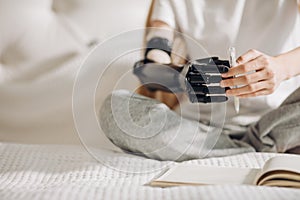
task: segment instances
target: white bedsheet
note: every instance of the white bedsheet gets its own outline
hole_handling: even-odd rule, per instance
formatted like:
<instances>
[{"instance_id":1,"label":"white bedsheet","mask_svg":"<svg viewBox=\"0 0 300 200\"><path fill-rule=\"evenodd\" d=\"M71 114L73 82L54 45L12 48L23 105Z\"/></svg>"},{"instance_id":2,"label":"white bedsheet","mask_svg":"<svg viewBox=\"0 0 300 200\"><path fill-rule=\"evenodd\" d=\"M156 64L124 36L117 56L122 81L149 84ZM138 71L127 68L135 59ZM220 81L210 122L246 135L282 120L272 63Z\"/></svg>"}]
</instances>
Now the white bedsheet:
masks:
<instances>
[{"instance_id":1,"label":"white bedsheet","mask_svg":"<svg viewBox=\"0 0 300 200\"><path fill-rule=\"evenodd\" d=\"M161 172L158 171L147 173L131 173L113 169L95 160L80 146L27 145L0 143L0 199L10 200L11 199L219 199L269 199L276 200L289 199L287 200L299 199L300 189L294 189L270 187L262 187L239 185L234 186L226 185L202 186L176 187L163 189L146 186L149 181ZM162 162L99 149L98 153L103 154L103 160L124 171L134 171L136 172L163 166L173 162ZM235 156L188 161L190 163L202 165L244 167L261 167L267 159L277 155L268 153L249 153Z\"/></svg>"}]
</instances>

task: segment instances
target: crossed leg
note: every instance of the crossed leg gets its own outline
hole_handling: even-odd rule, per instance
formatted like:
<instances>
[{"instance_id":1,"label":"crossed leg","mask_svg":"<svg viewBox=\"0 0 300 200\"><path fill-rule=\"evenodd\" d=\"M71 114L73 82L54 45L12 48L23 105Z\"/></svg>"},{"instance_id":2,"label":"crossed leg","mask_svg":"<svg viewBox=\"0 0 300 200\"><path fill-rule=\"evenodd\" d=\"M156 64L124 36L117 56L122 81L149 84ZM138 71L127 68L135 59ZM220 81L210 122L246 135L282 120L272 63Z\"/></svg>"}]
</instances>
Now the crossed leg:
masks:
<instances>
[{"instance_id":1,"label":"crossed leg","mask_svg":"<svg viewBox=\"0 0 300 200\"><path fill-rule=\"evenodd\" d=\"M221 134L223 128L210 127L197 121L188 120L183 118L171 110L164 104L153 99L136 94L132 94L126 91L116 91L106 99L100 111L99 115L101 128L109 139L116 145L125 151L151 158L161 160L174 160L181 161L206 157L231 155L241 153L255 151L254 148L246 143L231 139L227 134Z\"/></svg>"},{"instance_id":2,"label":"crossed leg","mask_svg":"<svg viewBox=\"0 0 300 200\"><path fill-rule=\"evenodd\" d=\"M198 122L182 118L176 113L172 111L164 104L152 99L136 94L132 94L126 91L116 91L106 99L100 111L100 121L101 127L108 138L116 145L125 151L151 158L161 160L175 160L179 161L214 156L222 156L254 151L275 152L293 152L300 153L300 87L285 100L279 108L272 111L262 117L257 123L250 125L243 139L239 140L231 139L227 134L220 134L220 129L208 126Z\"/></svg>"}]
</instances>

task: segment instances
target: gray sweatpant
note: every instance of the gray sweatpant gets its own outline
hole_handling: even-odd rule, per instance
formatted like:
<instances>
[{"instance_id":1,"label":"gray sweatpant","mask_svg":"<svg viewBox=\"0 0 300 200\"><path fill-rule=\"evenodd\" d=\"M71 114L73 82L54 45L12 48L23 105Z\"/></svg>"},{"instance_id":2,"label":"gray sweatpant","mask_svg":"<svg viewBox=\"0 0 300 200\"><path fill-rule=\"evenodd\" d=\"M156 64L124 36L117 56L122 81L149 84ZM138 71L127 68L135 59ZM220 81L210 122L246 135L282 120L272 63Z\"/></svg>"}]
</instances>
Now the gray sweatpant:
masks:
<instances>
[{"instance_id":1,"label":"gray sweatpant","mask_svg":"<svg viewBox=\"0 0 300 200\"><path fill-rule=\"evenodd\" d=\"M116 91L106 99L100 110L99 116L101 128L109 139L116 145L125 151L150 158L161 160L174 160L179 161L216 156L222 156L255 151L276 152L299 151L300 147L300 87L283 102L279 108L270 112L262 117L257 123L249 126L242 139L234 139L227 134L222 133L222 127L215 127L196 121L186 119L171 110L165 105L155 100L137 94L133 94L126 91Z\"/></svg>"}]
</instances>

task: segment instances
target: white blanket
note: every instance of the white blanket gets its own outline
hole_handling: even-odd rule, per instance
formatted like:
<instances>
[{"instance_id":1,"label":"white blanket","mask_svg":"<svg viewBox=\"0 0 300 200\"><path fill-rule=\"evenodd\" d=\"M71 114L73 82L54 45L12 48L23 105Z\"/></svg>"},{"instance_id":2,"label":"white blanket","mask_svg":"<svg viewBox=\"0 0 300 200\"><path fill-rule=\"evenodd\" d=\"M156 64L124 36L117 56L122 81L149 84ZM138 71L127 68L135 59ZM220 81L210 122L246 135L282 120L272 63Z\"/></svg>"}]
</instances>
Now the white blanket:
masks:
<instances>
[{"instance_id":1,"label":"white blanket","mask_svg":"<svg viewBox=\"0 0 300 200\"><path fill-rule=\"evenodd\" d=\"M0 143L0 199L83 199L219 199L268 199L277 200L289 199L287 200L299 199L300 190L294 189L271 187L261 187L241 185L224 185L204 186L176 187L163 189L161 188L155 188L145 185L152 179L160 173L160 170L147 173L131 173L144 171L148 169L159 168L174 162L162 162L110 151L102 150L97 151L101 155L103 163L97 162L80 146L28 145L24 145L4 143ZM261 167L267 159L277 155L278 154L260 153L249 153L235 156L188 161L187 163L191 163L200 165L215 166L242 167ZM117 170L110 167L111 166L122 170Z\"/></svg>"}]
</instances>

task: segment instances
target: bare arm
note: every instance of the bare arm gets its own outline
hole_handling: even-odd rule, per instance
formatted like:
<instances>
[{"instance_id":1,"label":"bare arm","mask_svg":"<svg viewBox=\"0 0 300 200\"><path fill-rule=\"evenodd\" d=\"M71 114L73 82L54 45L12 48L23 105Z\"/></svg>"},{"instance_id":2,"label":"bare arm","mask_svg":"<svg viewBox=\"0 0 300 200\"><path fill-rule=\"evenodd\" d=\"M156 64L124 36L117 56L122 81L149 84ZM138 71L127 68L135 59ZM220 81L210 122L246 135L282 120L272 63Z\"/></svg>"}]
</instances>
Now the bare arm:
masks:
<instances>
[{"instance_id":1,"label":"bare arm","mask_svg":"<svg viewBox=\"0 0 300 200\"><path fill-rule=\"evenodd\" d=\"M164 103L169 107L171 108L171 109L176 107L177 106L179 102L175 94L169 93L159 91L153 92L148 91L144 86L141 86L137 91L138 93L149 97L154 98ZM165 52L161 50L150 50L147 55L147 59L149 59L159 63L162 63L167 64L172 62L172 58ZM166 23L162 21L155 20L150 22L150 27L153 28L161 28L167 30L173 31L171 27Z\"/></svg>"},{"instance_id":2,"label":"bare arm","mask_svg":"<svg viewBox=\"0 0 300 200\"><path fill-rule=\"evenodd\" d=\"M159 28L156 30L157 29L152 29L151 28L150 33L147 34L146 39L148 41L155 36L164 37L168 38L168 40L172 40L172 41L169 42L173 42L173 35L173 31L169 25L162 21L155 20L150 22L150 27L153 28ZM149 51L146 58L154 61L158 63L167 64L171 63L172 62L171 58L168 53L158 49L154 49L154 50Z\"/></svg>"},{"instance_id":3,"label":"bare arm","mask_svg":"<svg viewBox=\"0 0 300 200\"><path fill-rule=\"evenodd\" d=\"M285 75L284 76L285 79L288 79L295 76L300 75L300 47L286 53L277 56L278 61L280 62L282 66L286 66L281 68L281 73Z\"/></svg>"},{"instance_id":4,"label":"bare arm","mask_svg":"<svg viewBox=\"0 0 300 200\"><path fill-rule=\"evenodd\" d=\"M158 20L153 20L155 21L151 21L150 24L151 27L161 28L165 28L170 29L172 28L166 23L162 21Z\"/></svg>"}]
</instances>

